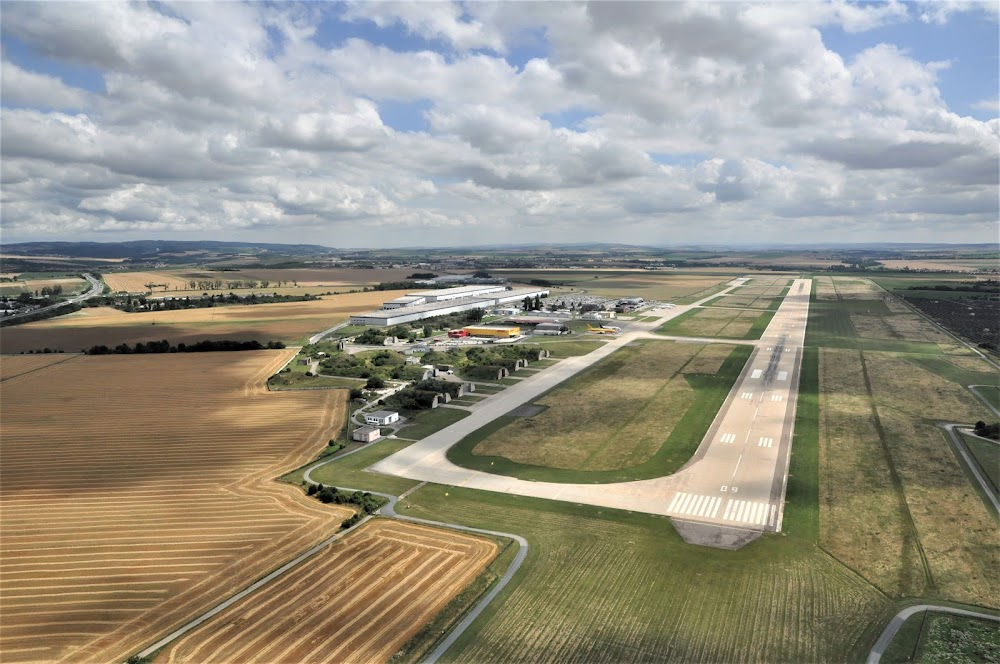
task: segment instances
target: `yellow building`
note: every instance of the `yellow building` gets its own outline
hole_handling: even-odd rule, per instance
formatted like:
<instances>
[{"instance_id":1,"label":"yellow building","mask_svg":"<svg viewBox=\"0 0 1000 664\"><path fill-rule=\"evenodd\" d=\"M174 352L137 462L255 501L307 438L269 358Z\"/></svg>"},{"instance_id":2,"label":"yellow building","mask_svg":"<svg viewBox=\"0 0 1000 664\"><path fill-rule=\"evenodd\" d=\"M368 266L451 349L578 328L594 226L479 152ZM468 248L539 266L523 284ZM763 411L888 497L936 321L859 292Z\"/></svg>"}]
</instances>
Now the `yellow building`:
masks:
<instances>
[{"instance_id":1,"label":"yellow building","mask_svg":"<svg viewBox=\"0 0 1000 664\"><path fill-rule=\"evenodd\" d=\"M520 328L516 326L470 326L463 328L470 336L497 338L514 338L520 336Z\"/></svg>"}]
</instances>

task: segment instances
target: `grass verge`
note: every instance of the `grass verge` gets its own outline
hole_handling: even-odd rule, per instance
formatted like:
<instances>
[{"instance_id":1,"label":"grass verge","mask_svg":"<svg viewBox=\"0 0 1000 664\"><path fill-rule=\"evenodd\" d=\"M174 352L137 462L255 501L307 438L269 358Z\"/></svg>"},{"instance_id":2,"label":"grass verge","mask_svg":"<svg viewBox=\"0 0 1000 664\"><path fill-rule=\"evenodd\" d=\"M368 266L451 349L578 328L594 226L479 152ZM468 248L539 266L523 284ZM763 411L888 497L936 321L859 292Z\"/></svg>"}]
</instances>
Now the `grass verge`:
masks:
<instances>
[{"instance_id":1,"label":"grass verge","mask_svg":"<svg viewBox=\"0 0 1000 664\"><path fill-rule=\"evenodd\" d=\"M803 352L791 456L782 531L813 542L819 542L819 386L818 349L806 348Z\"/></svg>"},{"instance_id":2,"label":"grass verge","mask_svg":"<svg viewBox=\"0 0 1000 664\"><path fill-rule=\"evenodd\" d=\"M734 348L715 375L690 374L683 377L695 392L695 398L666 439L648 461L629 468L597 471L583 471L518 463L502 456L482 456L474 453L474 448L488 437L519 418L504 416L474 432L448 450L447 455L452 462L467 468L529 480L569 483L606 483L648 479L668 475L680 469L696 451L752 351L751 347L740 346ZM572 391L575 382L587 377L582 376L567 382L560 389Z\"/></svg>"}]
</instances>

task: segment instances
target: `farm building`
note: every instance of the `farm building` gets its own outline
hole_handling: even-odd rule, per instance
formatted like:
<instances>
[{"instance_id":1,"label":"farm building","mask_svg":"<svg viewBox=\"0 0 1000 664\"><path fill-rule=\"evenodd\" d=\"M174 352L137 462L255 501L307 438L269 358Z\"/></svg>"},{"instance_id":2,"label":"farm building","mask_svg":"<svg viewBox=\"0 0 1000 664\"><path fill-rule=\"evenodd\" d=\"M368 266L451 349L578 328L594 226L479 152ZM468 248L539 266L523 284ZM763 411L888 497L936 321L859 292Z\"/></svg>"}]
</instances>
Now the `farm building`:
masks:
<instances>
[{"instance_id":1,"label":"farm building","mask_svg":"<svg viewBox=\"0 0 1000 664\"><path fill-rule=\"evenodd\" d=\"M462 329L471 336L495 338L514 338L520 335L520 328L516 326L469 326Z\"/></svg>"},{"instance_id":2,"label":"farm building","mask_svg":"<svg viewBox=\"0 0 1000 664\"><path fill-rule=\"evenodd\" d=\"M557 336L563 334L568 330L561 323L542 323L535 327L532 333L533 335L548 336Z\"/></svg>"},{"instance_id":3,"label":"farm building","mask_svg":"<svg viewBox=\"0 0 1000 664\"><path fill-rule=\"evenodd\" d=\"M365 414L365 422L369 425L383 426L399 421L399 412L380 410Z\"/></svg>"},{"instance_id":4,"label":"farm building","mask_svg":"<svg viewBox=\"0 0 1000 664\"><path fill-rule=\"evenodd\" d=\"M369 443L378 439L381 436L379 427L375 426L366 426L356 429L352 434L352 440Z\"/></svg>"}]
</instances>

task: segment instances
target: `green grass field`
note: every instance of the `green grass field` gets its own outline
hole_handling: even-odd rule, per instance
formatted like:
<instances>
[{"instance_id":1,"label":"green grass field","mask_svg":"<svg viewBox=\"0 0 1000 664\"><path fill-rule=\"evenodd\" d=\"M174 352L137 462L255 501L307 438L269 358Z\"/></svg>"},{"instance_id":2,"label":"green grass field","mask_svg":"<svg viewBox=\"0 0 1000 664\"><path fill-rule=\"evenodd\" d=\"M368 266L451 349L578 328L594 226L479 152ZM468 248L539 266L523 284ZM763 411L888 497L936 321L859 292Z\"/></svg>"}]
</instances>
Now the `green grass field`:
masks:
<instances>
[{"instance_id":1,"label":"green grass field","mask_svg":"<svg viewBox=\"0 0 1000 664\"><path fill-rule=\"evenodd\" d=\"M1000 652L1000 626L995 622L934 612L921 612L913 615L903 624L880 660L886 664L903 664L912 662L997 662L996 653Z\"/></svg>"},{"instance_id":2,"label":"green grass field","mask_svg":"<svg viewBox=\"0 0 1000 664\"><path fill-rule=\"evenodd\" d=\"M717 308L696 308L677 316L656 329L657 333L666 335L740 339L759 339L774 315L774 311L741 310L715 307Z\"/></svg>"},{"instance_id":3,"label":"green grass field","mask_svg":"<svg viewBox=\"0 0 1000 664\"><path fill-rule=\"evenodd\" d=\"M384 492L399 495L420 483L409 479L386 476L367 472L364 469L382 459L411 445L412 441L396 439L382 438L357 452L337 459L313 472L311 476L314 481L327 485ZM312 463L282 477L282 481L298 485L302 484L304 469Z\"/></svg>"},{"instance_id":4,"label":"green grass field","mask_svg":"<svg viewBox=\"0 0 1000 664\"><path fill-rule=\"evenodd\" d=\"M444 407L422 411L413 415L414 422L399 430L398 435L403 438L410 440L420 440L468 416L470 411Z\"/></svg>"},{"instance_id":5,"label":"green grass field","mask_svg":"<svg viewBox=\"0 0 1000 664\"><path fill-rule=\"evenodd\" d=\"M399 509L400 513L519 533L527 538L531 548L516 583L508 587L444 657L449 662L577 661L790 662L860 661L881 627L888 602L876 590L805 539L772 535L734 552L685 545L666 518L451 487L428 486L415 491Z\"/></svg>"},{"instance_id":6,"label":"green grass field","mask_svg":"<svg viewBox=\"0 0 1000 664\"><path fill-rule=\"evenodd\" d=\"M976 391L981 397L996 408L1000 409L1000 387L993 385L985 384L987 385L979 385L976 387Z\"/></svg>"},{"instance_id":7,"label":"green grass field","mask_svg":"<svg viewBox=\"0 0 1000 664\"><path fill-rule=\"evenodd\" d=\"M994 492L1000 492L1000 443L991 443L975 437L962 434L967 446L991 484Z\"/></svg>"},{"instance_id":8,"label":"green grass field","mask_svg":"<svg viewBox=\"0 0 1000 664\"><path fill-rule=\"evenodd\" d=\"M892 312L880 300L856 300L818 301L813 299L810 304L805 340L806 347L850 348L865 350L941 355L944 351L937 343L929 342L866 338L859 336L850 318L851 314L869 316L891 316Z\"/></svg>"},{"instance_id":9,"label":"green grass field","mask_svg":"<svg viewBox=\"0 0 1000 664\"><path fill-rule=\"evenodd\" d=\"M804 349L800 374L798 398L782 529L787 534L796 536L808 541L817 542L819 537L819 512L817 507L819 499L819 385L818 351L808 348Z\"/></svg>"},{"instance_id":10,"label":"green grass field","mask_svg":"<svg viewBox=\"0 0 1000 664\"><path fill-rule=\"evenodd\" d=\"M619 370L631 359L648 364L653 373L674 364L675 375L687 363L681 358L661 358L659 364L642 353L641 349L658 347L694 354L700 347L649 342L640 347L624 349L537 399L535 403L549 406L548 410L531 418L502 417L468 436L448 451L448 458L454 463L469 468L536 481L604 483L661 477L675 472L693 455L752 351L748 346L735 347L716 374L685 374L672 377L689 394L677 404L683 403L683 409L673 413L663 411L663 379L646 388L649 393L643 404L629 404L629 390L640 390L636 367L620 374ZM518 462L506 457L474 451L494 434L516 443L524 436L531 436L534 426L546 431L553 426L564 431L545 457L556 460L562 466L547 466ZM643 435L630 455L607 442L620 426L638 427L636 436ZM606 408L579 408L579 394L595 391L606 394ZM572 447L575 439L587 435L595 446L583 455ZM673 415L672 428L665 437L656 431L658 424L667 415ZM608 410L633 413L631 419L609 420L604 412ZM593 471L593 459L610 460L612 467ZM621 402L609 401L611 393L620 393Z\"/></svg>"}]
</instances>

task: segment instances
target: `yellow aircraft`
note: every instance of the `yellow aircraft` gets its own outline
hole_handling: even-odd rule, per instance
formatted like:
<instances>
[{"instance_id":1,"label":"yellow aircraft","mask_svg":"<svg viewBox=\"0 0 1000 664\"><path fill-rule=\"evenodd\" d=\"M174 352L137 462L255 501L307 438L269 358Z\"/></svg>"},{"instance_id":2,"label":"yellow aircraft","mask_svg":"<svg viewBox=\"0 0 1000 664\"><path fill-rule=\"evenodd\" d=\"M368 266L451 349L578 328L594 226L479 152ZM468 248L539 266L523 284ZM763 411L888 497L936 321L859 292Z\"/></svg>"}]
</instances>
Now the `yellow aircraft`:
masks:
<instances>
[{"instance_id":1,"label":"yellow aircraft","mask_svg":"<svg viewBox=\"0 0 1000 664\"><path fill-rule=\"evenodd\" d=\"M602 327L604 326L597 327L593 327L588 322L587 327L587 331L591 333L602 334L616 334L620 333L621 329L617 327Z\"/></svg>"}]
</instances>

